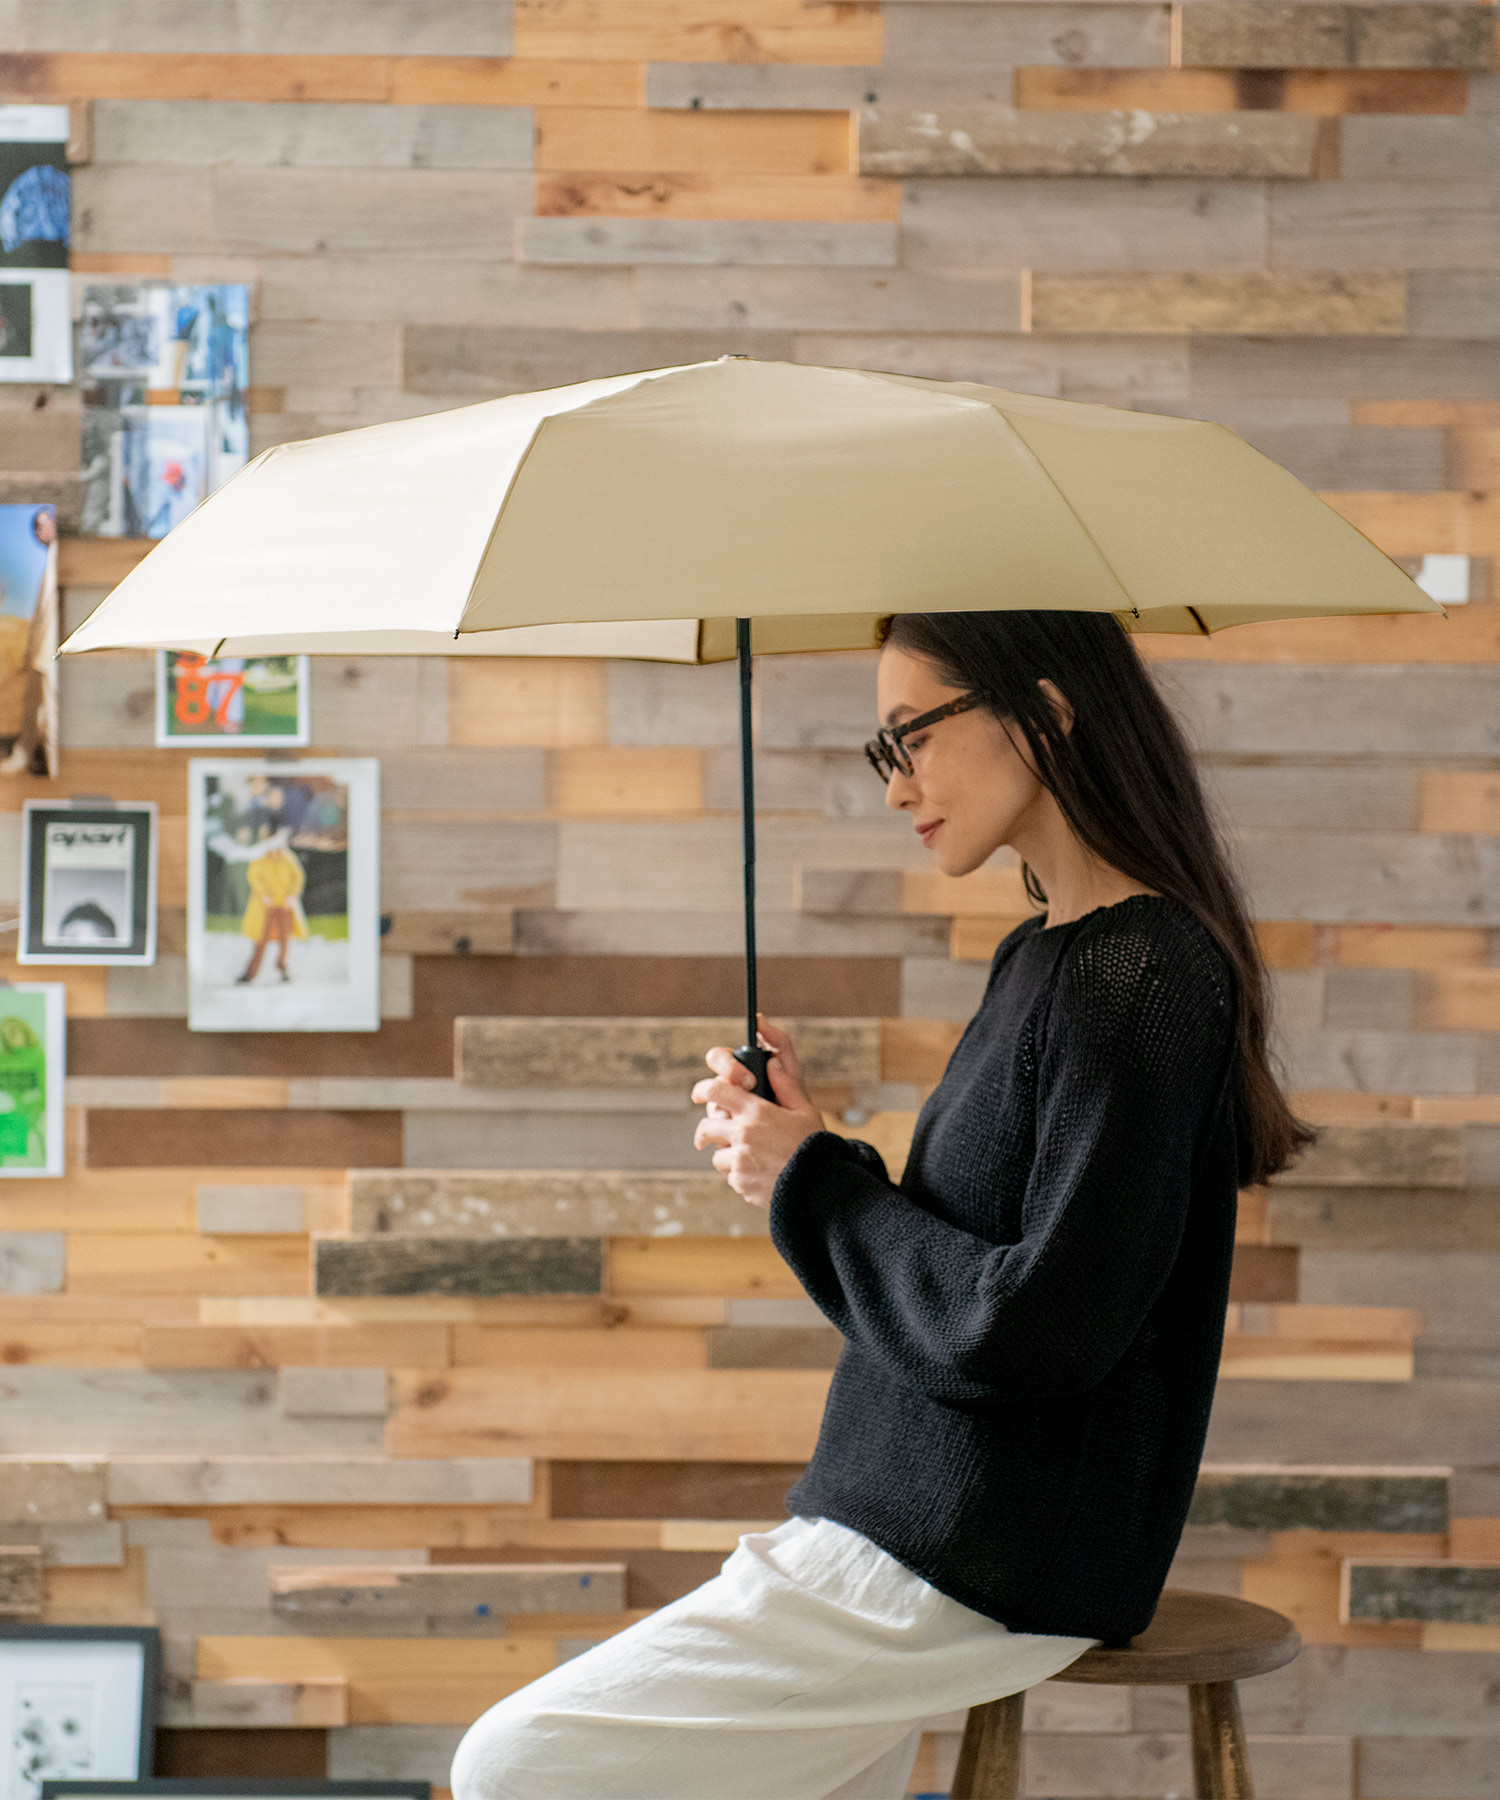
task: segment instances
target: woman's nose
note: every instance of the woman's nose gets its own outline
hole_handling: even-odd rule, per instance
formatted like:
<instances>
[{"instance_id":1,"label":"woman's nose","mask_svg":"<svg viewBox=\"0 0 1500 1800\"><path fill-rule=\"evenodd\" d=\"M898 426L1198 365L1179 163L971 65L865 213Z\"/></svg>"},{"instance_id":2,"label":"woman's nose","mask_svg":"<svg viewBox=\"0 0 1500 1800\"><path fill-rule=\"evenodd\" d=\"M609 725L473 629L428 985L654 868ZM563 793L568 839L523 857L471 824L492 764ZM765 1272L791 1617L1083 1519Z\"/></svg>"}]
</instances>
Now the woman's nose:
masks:
<instances>
[{"instance_id":1,"label":"woman's nose","mask_svg":"<svg viewBox=\"0 0 1500 1800\"><path fill-rule=\"evenodd\" d=\"M885 804L892 809L900 810L915 805L917 797L914 784L910 778L898 771L893 771L886 787Z\"/></svg>"}]
</instances>

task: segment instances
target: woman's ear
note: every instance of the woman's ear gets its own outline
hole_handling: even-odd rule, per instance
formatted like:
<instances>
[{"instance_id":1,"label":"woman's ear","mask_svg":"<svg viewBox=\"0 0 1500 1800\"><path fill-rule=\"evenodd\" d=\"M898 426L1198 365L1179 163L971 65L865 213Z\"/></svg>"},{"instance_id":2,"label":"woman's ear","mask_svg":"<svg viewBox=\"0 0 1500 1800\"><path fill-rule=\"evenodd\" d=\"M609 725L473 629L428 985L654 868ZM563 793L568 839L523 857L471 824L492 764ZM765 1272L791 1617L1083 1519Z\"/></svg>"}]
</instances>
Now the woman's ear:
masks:
<instances>
[{"instance_id":1,"label":"woman's ear","mask_svg":"<svg viewBox=\"0 0 1500 1800\"><path fill-rule=\"evenodd\" d=\"M1040 678L1038 684L1063 734L1067 735L1071 730L1075 715L1071 704L1050 678Z\"/></svg>"}]
</instances>

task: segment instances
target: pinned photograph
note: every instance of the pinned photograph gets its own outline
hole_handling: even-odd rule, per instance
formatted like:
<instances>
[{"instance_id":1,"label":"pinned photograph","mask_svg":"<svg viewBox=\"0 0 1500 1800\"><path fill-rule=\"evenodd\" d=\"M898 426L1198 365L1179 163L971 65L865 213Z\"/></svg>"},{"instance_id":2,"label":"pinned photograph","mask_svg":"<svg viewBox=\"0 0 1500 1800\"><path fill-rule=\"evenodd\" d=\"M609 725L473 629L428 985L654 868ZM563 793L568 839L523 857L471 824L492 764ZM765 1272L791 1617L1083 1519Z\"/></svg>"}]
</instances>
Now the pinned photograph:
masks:
<instances>
[{"instance_id":1,"label":"pinned photograph","mask_svg":"<svg viewBox=\"0 0 1500 1800\"><path fill-rule=\"evenodd\" d=\"M67 164L69 114L66 106L0 105L0 382L66 382L72 379L72 336L68 268L70 238L71 180Z\"/></svg>"},{"instance_id":2,"label":"pinned photograph","mask_svg":"<svg viewBox=\"0 0 1500 1800\"><path fill-rule=\"evenodd\" d=\"M248 288L242 284L184 285L165 281L90 285L84 289L78 342L83 405L83 532L160 538L248 461Z\"/></svg>"},{"instance_id":3,"label":"pinned photograph","mask_svg":"<svg viewBox=\"0 0 1500 1800\"><path fill-rule=\"evenodd\" d=\"M60 984L0 984L0 1177L62 1176L64 1169L65 988Z\"/></svg>"},{"instance_id":4,"label":"pinned photograph","mask_svg":"<svg viewBox=\"0 0 1500 1800\"><path fill-rule=\"evenodd\" d=\"M296 761L194 760L189 765L189 876L188 919L189 1024L193 1030L375 1030L379 1028L378 761L364 758Z\"/></svg>"},{"instance_id":5,"label":"pinned photograph","mask_svg":"<svg viewBox=\"0 0 1500 1800\"><path fill-rule=\"evenodd\" d=\"M23 963L146 965L154 961L156 945L156 808L154 803L104 805L82 801L59 802L27 801L23 808L23 858L19 961Z\"/></svg>"},{"instance_id":6,"label":"pinned photograph","mask_svg":"<svg viewBox=\"0 0 1500 1800\"><path fill-rule=\"evenodd\" d=\"M156 744L161 747L218 742L244 748L302 747L310 741L309 664L306 656L229 657L210 659L186 652L160 651L157 660Z\"/></svg>"},{"instance_id":7,"label":"pinned photograph","mask_svg":"<svg viewBox=\"0 0 1500 1800\"><path fill-rule=\"evenodd\" d=\"M51 777L57 773L57 684L55 657L59 632L56 513L53 505L0 505L0 773Z\"/></svg>"}]
</instances>

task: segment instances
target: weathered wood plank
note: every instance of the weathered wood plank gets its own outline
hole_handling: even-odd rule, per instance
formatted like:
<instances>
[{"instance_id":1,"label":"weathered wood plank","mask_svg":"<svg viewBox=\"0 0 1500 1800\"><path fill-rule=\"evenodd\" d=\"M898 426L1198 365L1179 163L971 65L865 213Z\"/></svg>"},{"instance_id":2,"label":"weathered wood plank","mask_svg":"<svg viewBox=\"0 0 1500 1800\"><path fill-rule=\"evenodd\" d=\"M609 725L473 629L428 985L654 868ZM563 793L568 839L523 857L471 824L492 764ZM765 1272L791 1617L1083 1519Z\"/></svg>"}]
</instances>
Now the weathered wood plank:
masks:
<instances>
[{"instance_id":1,"label":"weathered wood plank","mask_svg":"<svg viewBox=\"0 0 1500 1800\"><path fill-rule=\"evenodd\" d=\"M602 1246L597 1238L555 1236L504 1240L458 1241L442 1238L321 1239L315 1242L315 1292L326 1297L411 1294L483 1295L530 1294L593 1294L601 1291L603 1271Z\"/></svg>"},{"instance_id":2,"label":"weathered wood plank","mask_svg":"<svg viewBox=\"0 0 1500 1800\"><path fill-rule=\"evenodd\" d=\"M107 1463L107 1503L113 1508L187 1508L253 1506L523 1505L533 1497L531 1461L513 1456L475 1459L392 1459L367 1454L283 1456L116 1456Z\"/></svg>"},{"instance_id":3,"label":"weathered wood plank","mask_svg":"<svg viewBox=\"0 0 1500 1800\"><path fill-rule=\"evenodd\" d=\"M763 1209L748 1207L715 1170L661 1172L541 1170L432 1172L412 1170L350 1172L350 1230L359 1236L485 1238L546 1236L564 1232L582 1236L763 1236L768 1230Z\"/></svg>"},{"instance_id":4,"label":"weathered wood plank","mask_svg":"<svg viewBox=\"0 0 1500 1800\"><path fill-rule=\"evenodd\" d=\"M339 6L308 6L296 0L203 0L184 17L172 4L139 3L124 14L107 0L70 0L62 7L31 0L17 8L15 28L20 48L42 50L84 47L92 51L212 54L250 54L272 48L319 57L327 53L357 56L460 51L499 57L510 54L509 14L479 0L460 0L437 16L422 0L389 0L386 4L347 11Z\"/></svg>"},{"instance_id":5,"label":"weathered wood plank","mask_svg":"<svg viewBox=\"0 0 1500 1800\"><path fill-rule=\"evenodd\" d=\"M530 108L256 102L252 101L98 101L93 109L95 157L116 164L232 163L241 167L308 166L376 168L478 168L522 170L532 167L532 122Z\"/></svg>"},{"instance_id":6,"label":"weathered wood plank","mask_svg":"<svg viewBox=\"0 0 1500 1800\"><path fill-rule=\"evenodd\" d=\"M1458 70L1382 71L1327 69L1238 70L1197 68L1129 69L1045 65L1013 69L1013 104L1031 110L1070 108L1105 111L1137 108L1152 112L1209 112L1249 110L1280 110L1330 116L1357 114L1463 114L1468 98L1468 75Z\"/></svg>"},{"instance_id":7,"label":"weathered wood plank","mask_svg":"<svg viewBox=\"0 0 1500 1800\"><path fill-rule=\"evenodd\" d=\"M1183 67L1278 68L1418 68L1490 69L1494 54L1494 11L1482 5L1446 4L1271 4L1264 0L1189 0L1180 7L1180 62Z\"/></svg>"},{"instance_id":8,"label":"weathered wood plank","mask_svg":"<svg viewBox=\"0 0 1500 1800\"><path fill-rule=\"evenodd\" d=\"M1309 179L1319 171L1326 121L1297 114L1203 114L1056 112L1031 113L1012 108L946 105L932 111L881 105L860 109L858 171L865 176L900 177L1007 176L1148 176Z\"/></svg>"},{"instance_id":9,"label":"weathered wood plank","mask_svg":"<svg viewBox=\"0 0 1500 1800\"><path fill-rule=\"evenodd\" d=\"M556 1563L343 1566L273 1565L267 1571L272 1613L299 1629L312 1633L342 1630L368 1637L391 1631L453 1636L465 1632L498 1637L508 1636L508 1614L618 1612L627 1605L623 1563Z\"/></svg>"},{"instance_id":10,"label":"weathered wood plank","mask_svg":"<svg viewBox=\"0 0 1500 1800\"><path fill-rule=\"evenodd\" d=\"M1268 1229L1273 1243L1332 1250L1417 1252L1426 1250L1476 1252L1500 1249L1500 1217L1496 1189L1444 1190L1354 1190L1293 1186L1273 1189L1267 1204Z\"/></svg>"},{"instance_id":11,"label":"weathered wood plank","mask_svg":"<svg viewBox=\"0 0 1500 1800\"><path fill-rule=\"evenodd\" d=\"M1241 1467L1205 1464L1200 1468L1188 1521L1190 1526L1273 1531L1299 1530L1440 1533L1447 1530L1449 1521L1448 1469L1277 1467L1273 1465Z\"/></svg>"},{"instance_id":12,"label":"weathered wood plank","mask_svg":"<svg viewBox=\"0 0 1500 1800\"><path fill-rule=\"evenodd\" d=\"M58 1458L33 1459L8 1453L0 1457L0 1519L55 1525L94 1525L105 1519L105 1472L101 1462Z\"/></svg>"},{"instance_id":13,"label":"weathered wood plank","mask_svg":"<svg viewBox=\"0 0 1500 1800\"><path fill-rule=\"evenodd\" d=\"M743 1020L618 1018L488 1019L462 1018L454 1022L459 1079L475 1086L504 1087L548 1086L673 1088L702 1077L704 1050L716 1043L738 1043L744 1032ZM789 1019L808 1081L824 1084L878 1080L878 1025L875 1020Z\"/></svg>"},{"instance_id":14,"label":"weathered wood plank","mask_svg":"<svg viewBox=\"0 0 1500 1800\"><path fill-rule=\"evenodd\" d=\"M1391 1621L1412 1619L1450 1624L1500 1626L1500 1563L1469 1563L1445 1560L1379 1561L1345 1557L1341 1565L1340 1617L1346 1621L1361 1620Z\"/></svg>"},{"instance_id":15,"label":"weathered wood plank","mask_svg":"<svg viewBox=\"0 0 1500 1800\"><path fill-rule=\"evenodd\" d=\"M393 1377L393 1406L387 1441L394 1456L517 1454L598 1459L693 1459L757 1462L805 1460L811 1453L826 1394L827 1375L813 1371L674 1371L651 1375L590 1370L582 1374L457 1368L438 1372L397 1372Z\"/></svg>"},{"instance_id":16,"label":"weathered wood plank","mask_svg":"<svg viewBox=\"0 0 1500 1800\"><path fill-rule=\"evenodd\" d=\"M1259 335L1399 335L1405 330L1406 277L1395 273L1269 272L1242 274L1197 271L1177 273L1066 273L1037 270L1031 274L1030 329L1037 332L1248 333Z\"/></svg>"},{"instance_id":17,"label":"weathered wood plank","mask_svg":"<svg viewBox=\"0 0 1500 1800\"><path fill-rule=\"evenodd\" d=\"M898 260L895 224L798 222L752 223L669 219L621 220L540 218L521 221L518 254L527 263L583 266L650 263L749 266L857 266L894 267Z\"/></svg>"},{"instance_id":18,"label":"weathered wood plank","mask_svg":"<svg viewBox=\"0 0 1500 1800\"><path fill-rule=\"evenodd\" d=\"M281 1368L278 1385L278 1403L286 1417L384 1418L387 1408L385 1362L394 1360L394 1345L384 1355L368 1359L372 1366L338 1367L299 1365ZM440 1353L447 1345L439 1343Z\"/></svg>"},{"instance_id":19,"label":"weathered wood plank","mask_svg":"<svg viewBox=\"0 0 1500 1800\"><path fill-rule=\"evenodd\" d=\"M43 1554L40 1547L25 1545L0 1545L0 1618L23 1619L38 1619L42 1614L44 1596L43 1575Z\"/></svg>"},{"instance_id":20,"label":"weathered wood plank","mask_svg":"<svg viewBox=\"0 0 1500 1800\"><path fill-rule=\"evenodd\" d=\"M343 1677L325 1677L293 1682L280 1682L248 1678L189 1681L185 1700L169 1691L163 1702L162 1724L207 1729L341 1728L348 1726L348 1687Z\"/></svg>"},{"instance_id":21,"label":"weathered wood plank","mask_svg":"<svg viewBox=\"0 0 1500 1800\"><path fill-rule=\"evenodd\" d=\"M1276 1183L1300 1187L1317 1186L1457 1188L1466 1184L1463 1131L1457 1126L1391 1124L1366 1126L1336 1125L1322 1127L1318 1141L1300 1156L1292 1167L1273 1178Z\"/></svg>"}]
</instances>

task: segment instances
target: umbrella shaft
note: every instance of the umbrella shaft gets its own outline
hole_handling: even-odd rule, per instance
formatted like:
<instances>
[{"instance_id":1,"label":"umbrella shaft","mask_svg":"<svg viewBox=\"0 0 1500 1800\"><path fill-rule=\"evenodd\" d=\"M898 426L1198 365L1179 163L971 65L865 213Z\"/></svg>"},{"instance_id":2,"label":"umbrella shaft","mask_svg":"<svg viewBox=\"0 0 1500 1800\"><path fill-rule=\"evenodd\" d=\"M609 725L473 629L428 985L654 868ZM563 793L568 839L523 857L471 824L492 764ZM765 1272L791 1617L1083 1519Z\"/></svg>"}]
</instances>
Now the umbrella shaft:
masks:
<instances>
[{"instance_id":1,"label":"umbrella shaft","mask_svg":"<svg viewBox=\"0 0 1500 1800\"><path fill-rule=\"evenodd\" d=\"M740 618L736 623L740 705L741 793L746 979L747 1046L754 1048L758 1044L757 1027L758 1007L757 986L754 775L753 769L751 625L749 619Z\"/></svg>"}]
</instances>

